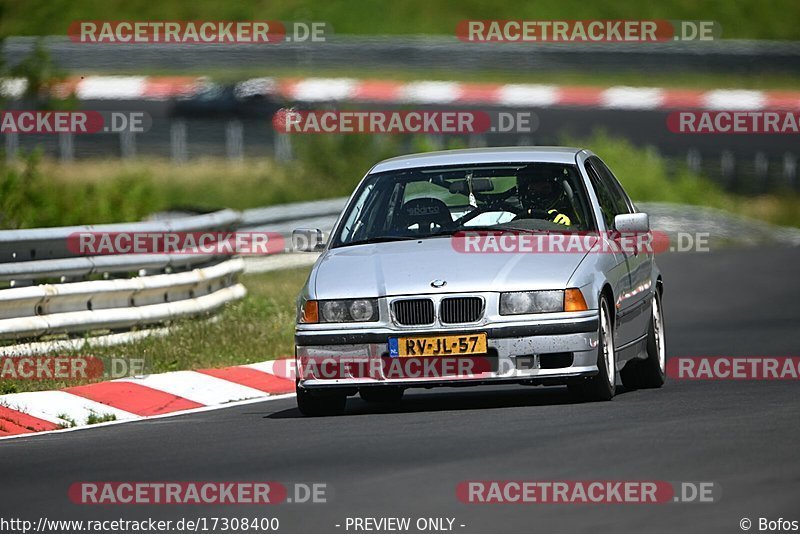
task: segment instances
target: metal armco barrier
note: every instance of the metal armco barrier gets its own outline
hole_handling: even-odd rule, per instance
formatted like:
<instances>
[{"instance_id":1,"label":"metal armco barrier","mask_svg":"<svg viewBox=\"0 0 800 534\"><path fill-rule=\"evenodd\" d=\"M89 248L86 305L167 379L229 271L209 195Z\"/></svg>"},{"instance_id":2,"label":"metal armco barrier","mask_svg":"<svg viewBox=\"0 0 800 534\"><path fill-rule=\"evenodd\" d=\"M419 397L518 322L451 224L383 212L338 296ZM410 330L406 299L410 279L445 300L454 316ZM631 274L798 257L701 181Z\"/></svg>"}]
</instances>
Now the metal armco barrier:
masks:
<instances>
[{"instance_id":1,"label":"metal armco barrier","mask_svg":"<svg viewBox=\"0 0 800 534\"><path fill-rule=\"evenodd\" d=\"M360 67L386 69L403 68L465 70L529 70L539 72L575 69L611 70L628 69L644 72L751 72L755 70L789 73L796 73L800 67L800 44L779 41L724 40L709 42L605 43L601 46L591 43L463 43L454 36L355 36L335 35L322 43L296 42L264 47L247 44L145 44L97 43L90 46L72 41L66 36L46 36L42 42L58 66L71 71L117 71L122 63L128 69L162 69L165 52L169 54L171 71L176 72L230 66L263 68L265 59L272 66L320 68L351 68L356 58ZM34 49L37 38L16 36L6 39L1 52L12 67Z\"/></svg>"},{"instance_id":2,"label":"metal armco barrier","mask_svg":"<svg viewBox=\"0 0 800 534\"><path fill-rule=\"evenodd\" d=\"M206 214L135 223L0 231L0 284L7 287L0 289L0 340L23 340L55 335L81 335L91 332L117 331L149 326L180 318L212 312L228 302L242 298L247 290L236 280L245 268L243 259L205 254L149 254L78 256L68 249L67 238L76 232L184 232L248 230L268 230L289 234L294 226L320 222L327 227L343 207L344 199L262 208L241 212L228 209Z\"/></svg>"},{"instance_id":3,"label":"metal armco barrier","mask_svg":"<svg viewBox=\"0 0 800 534\"><path fill-rule=\"evenodd\" d=\"M237 228L240 222L240 214L232 210L222 210L209 214L151 222L46 228L38 229L0 231L0 281L8 281L13 286L23 285L25 281L59 278L63 281L84 279L92 275L105 275L145 270L179 270L213 261L213 256L156 254L140 255L108 255L89 257L76 255L67 248L68 236L80 232L193 232L214 230L225 231Z\"/></svg>"},{"instance_id":4,"label":"metal armco barrier","mask_svg":"<svg viewBox=\"0 0 800 534\"><path fill-rule=\"evenodd\" d=\"M154 324L168 320L195 315L215 310L227 302L241 298L247 293L244 286L236 281L236 277L243 269L243 260L236 258L212 266L181 273L136 277L129 279L102 280L60 284L49 284L0 290L0 338L31 338L46 335L82 333L97 330L116 330Z\"/></svg>"}]
</instances>

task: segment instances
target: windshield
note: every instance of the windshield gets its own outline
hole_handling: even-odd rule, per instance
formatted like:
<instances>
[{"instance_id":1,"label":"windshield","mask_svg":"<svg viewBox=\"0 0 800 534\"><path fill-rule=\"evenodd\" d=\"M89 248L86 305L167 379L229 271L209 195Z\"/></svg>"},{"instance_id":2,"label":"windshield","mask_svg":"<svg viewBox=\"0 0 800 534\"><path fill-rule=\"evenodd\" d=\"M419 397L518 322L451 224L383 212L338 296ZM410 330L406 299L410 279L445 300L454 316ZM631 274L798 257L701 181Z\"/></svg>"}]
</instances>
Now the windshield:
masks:
<instances>
[{"instance_id":1,"label":"windshield","mask_svg":"<svg viewBox=\"0 0 800 534\"><path fill-rule=\"evenodd\" d=\"M490 166L430 167L374 174L366 178L332 241L332 247L383 241L440 237L471 229L534 232L581 232L595 230L582 180L576 165L549 163L510 163Z\"/></svg>"}]
</instances>

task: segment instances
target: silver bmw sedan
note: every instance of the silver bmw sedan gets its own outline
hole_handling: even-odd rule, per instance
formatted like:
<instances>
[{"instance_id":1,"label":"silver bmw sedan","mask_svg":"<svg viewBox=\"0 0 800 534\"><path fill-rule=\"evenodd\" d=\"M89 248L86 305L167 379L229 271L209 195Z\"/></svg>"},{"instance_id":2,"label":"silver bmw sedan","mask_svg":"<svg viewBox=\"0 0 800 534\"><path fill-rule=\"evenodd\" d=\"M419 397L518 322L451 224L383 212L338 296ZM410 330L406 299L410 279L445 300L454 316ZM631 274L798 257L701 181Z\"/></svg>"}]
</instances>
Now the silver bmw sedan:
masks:
<instances>
[{"instance_id":1,"label":"silver bmw sedan","mask_svg":"<svg viewBox=\"0 0 800 534\"><path fill-rule=\"evenodd\" d=\"M654 247L647 214L639 212L609 168L589 150L561 147L511 147L422 153L385 160L374 166L356 188L325 242L319 229L297 229L292 236L297 249L322 252L298 298L296 332L297 404L304 415L332 415L344 412L347 396L358 394L368 402L399 402L407 388L497 384L564 385L582 400L610 400L615 394L618 373L625 388L658 388L665 382L665 337L661 303L663 280L654 260Z\"/></svg>"}]
</instances>

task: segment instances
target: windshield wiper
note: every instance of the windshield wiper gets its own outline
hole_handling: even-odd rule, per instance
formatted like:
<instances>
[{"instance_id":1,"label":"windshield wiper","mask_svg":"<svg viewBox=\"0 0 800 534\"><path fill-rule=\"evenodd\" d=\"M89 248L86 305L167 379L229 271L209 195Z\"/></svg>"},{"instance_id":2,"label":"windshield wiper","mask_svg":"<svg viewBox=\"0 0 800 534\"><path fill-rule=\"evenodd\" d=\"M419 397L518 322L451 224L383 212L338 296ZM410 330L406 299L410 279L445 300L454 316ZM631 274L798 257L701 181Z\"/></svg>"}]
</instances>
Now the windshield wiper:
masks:
<instances>
[{"instance_id":1,"label":"windshield wiper","mask_svg":"<svg viewBox=\"0 0 800 534\"><path fill-rule=\"evenodd\" d=\"M418 239L418 236L378 236L376 237L367 238L360 240L354 241L340 244L340 246L350 246L366 244L373 244L385 242L412 240Z\"/></svg>"},{"instance_id":2,"label":"windshield wiper","mask_svg":"<svg viewBox=\"0 0 800 534\"><path fill-rule=\"evenodd\" d=\"M432 237L451 236L457 233L464 232L478 231L481 232L489 231L494 232L514 231L528 233L549 233L549 231L511 226L487 225L480 225L478 226L473 226L461 227L454 229L445 230L427 235L426 237Z\"/></svg>"}]
</instances>

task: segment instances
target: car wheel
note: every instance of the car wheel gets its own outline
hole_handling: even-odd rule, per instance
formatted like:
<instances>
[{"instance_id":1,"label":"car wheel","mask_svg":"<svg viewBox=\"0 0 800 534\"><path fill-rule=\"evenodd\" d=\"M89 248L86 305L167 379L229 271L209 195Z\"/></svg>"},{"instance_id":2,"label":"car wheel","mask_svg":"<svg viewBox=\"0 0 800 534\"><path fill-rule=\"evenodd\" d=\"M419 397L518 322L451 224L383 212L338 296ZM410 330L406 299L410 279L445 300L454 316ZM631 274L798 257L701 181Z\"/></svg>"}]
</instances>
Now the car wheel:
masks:
<instances>
[{"instance_id":1,"label":"car wheel","mask_svg":"<svg viewBox=\"0 0 800 534\"><path fill-rule=\"evenodd\" d=\"M296 400L299 411L305 416L315 417L340 415L344 412L347 398L346 394L333 391L316 392L312 392L296 386Z\"/></svg>"},{"instance_id":2,"label":"car wheel","mask_svg":"<svg viewBox=\"0 0 800 534\"><path fill-rule=\"evenodd\" d=\"M638 361L631 361L621 373L622 382L629 389L646 388L659 388L665 383L666 377L665 369L666 365L665 335L662 304L660 295L656 290L652 302L652 313L647 336L647 359Z\"/></svg>"},{"instance_id":3,"label":"car wheel","mask_svg":"<svg viewBox=\"0 0 800 534\"><path fill-rule=\"evenodd\" d=\"M590 401L608 401L615 396L616 360L613 331L609 306L605 297L601 297L600 304L600 323L598 335L598 357L597 361L598 373L592 377L579 382L568 384L568 388L570 392Z\"/></svg>"},{"instance_id":4,"label":"car wheel","mask_svg":"<svg viewBox=\"0 0 800 534\"><path fill-rule=\"evenodd\" d=\"M404 394L404 388L393 386L377 386L375 387L368 387L360 389L359 392L362 399L367 402L374 403L386 403L399 402L402 398Z\"/></svg>"}]
</instances>

